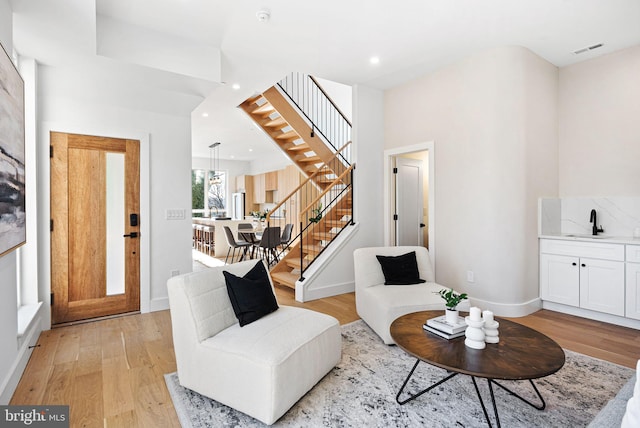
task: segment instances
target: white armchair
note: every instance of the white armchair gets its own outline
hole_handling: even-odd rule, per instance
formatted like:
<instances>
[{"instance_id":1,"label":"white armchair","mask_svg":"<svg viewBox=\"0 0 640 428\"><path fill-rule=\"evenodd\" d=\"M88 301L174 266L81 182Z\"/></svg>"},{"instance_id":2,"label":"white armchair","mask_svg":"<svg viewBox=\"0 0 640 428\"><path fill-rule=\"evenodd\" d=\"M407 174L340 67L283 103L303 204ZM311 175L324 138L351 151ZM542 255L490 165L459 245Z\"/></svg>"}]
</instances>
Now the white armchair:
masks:
<instances>
[{"instance_id":1,"label":"white armchair","mask_svg":"<svg viewBox=\"0 0 640 428\"><path fill-rule=\"evenodd\" d=\"M341 333L338 321L333 317L306 309L284 306L250 324L240 327L227 293L223 270L238 276L245 275L256 263L255 259L221 267L216 267L170 278L167 285L168 289L178 376L181 385L249 415L267 424L272 424L279 418L341 360Z\"/></svg>"},{"instance_id":2,"label":"white armchair","mask_svg":"<svg viewBox=\"0 0 640 428\"><path fill-rule=\"evenodd\" d=\"M447 287L435 283L435 277L428 250L424 247L414 246L402 246L398 247L377 247L361 248L354 251L354 262L356 309L359 316L378 334L385 344L394 344L389 328L392 322L400 316L417 311L445 309L444 300L437 294L439 290ZM385 277L376 256L398 256L415 250L420 278L427 282L407 285L384 285ZM467 310L470 304L466 301L459 305L458 309Z\"/></svg>"}]
</instances>

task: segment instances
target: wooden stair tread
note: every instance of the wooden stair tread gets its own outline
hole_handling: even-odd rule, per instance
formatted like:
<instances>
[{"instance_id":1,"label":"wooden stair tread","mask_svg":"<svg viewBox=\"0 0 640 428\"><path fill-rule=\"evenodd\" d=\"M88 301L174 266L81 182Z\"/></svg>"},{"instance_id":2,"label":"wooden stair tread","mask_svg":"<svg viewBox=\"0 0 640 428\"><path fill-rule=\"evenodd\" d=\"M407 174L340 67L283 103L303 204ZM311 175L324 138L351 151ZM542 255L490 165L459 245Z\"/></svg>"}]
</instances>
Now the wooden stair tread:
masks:
<instances>
[{"instance_id":1,"label":"wooden stair tread","mask_svg":"<svg viewBox=\"0 0 640 428\"><path fill-rule=\"evenodd\" d=\"M297 280L298 280L300 276L289 272L276 272L271 274L272 279L276 282L290 287L295 288L295 284Z\"/></svg>"},{"instance_id":2,"label":"wooden stair tread","mask_svg":"<svg viewBox=\"0 0 640 428\"><path fill-rule=\"evenodd\" d=\"M314 245L307 245L303 246L303 252L307 253L308 254L317 254L321 252L325 247L324 247L320 245Z\"/></svg>"},{"instance_id":3,"label":"wooden stair tread","mask_svg":"<svg viewBox=\"0 0 640 428\"><path fill-rule=\"evenodd\" d=\"M281 140L294 139L299 139L300 137L295 131L291 130L290 131L278 133L275 136L275 138Z\"/></svg>"},{"instance_id":4,"label":"wooden stair tread","mask_svg":"<svg viewBox=\"0 0 640 428\"><path fill-rule=\"evenodd\" d=\"M309 163L314 163L321 162L321 159L317 156L299 156L296 160L296 162Z\"/></svg>"},{"instance_id":5,"label":"wooden stair tread","mask_svg":"<svg viewBox=\"0 0 640 428\"><path fill-rule=\"evenodd\" d=\"M257 95L247 98L244 103L245 104L248 106L255 103L259 100L263 98L263 95L261 94L257 94Z\"/></svg>"},{"instance_id":6,"label":"wooden stair tread","mask_svg":"<svg viewBox=\"0 0 640 428\"><path fill-rule=\"evenodd\" d=\"M286 143L281 146L284 150L289 151L295 152L296 151L310 151L310 147L305 143L296 144L292 142L290 143Z\"/></svg>"},{"instance_id":7,"label":"wooden stair tread","mask_svg":"<svg viewBox=\"0 0 640 428\"><path fill-rule=\"evenodd\" d=\"M265 113L270 113L276 110L274 108L269 102L266 103L256 108L251 111L251 114L257 114L259 115Z\"/></svg>"},{"instance_id":8,"label":"wooden stair tread","mask_svg":"<svg viewBox=\"0 0 640 428\"><path fill-rule=\"evenodd\" d=\"M314 238L319 240L328 241L332 240L336 235L336 233L328 232L314 232L313 235Z\"/></svg>"},{"instance_id":9,"label":"wooden stair tread","mask_svg":"<svg viewBox=\"0 0 640 428\"><path fill-rule=\"evenodd\" d=\"M342 227L348 224L349 222L350 221L336 220L325 220L324 224L327 225L334 227Z\"/></svg>"},{"instance_id":10,"label":"wooden stair tread","mask_svg":"<svg viewBox=\"0 0 640 428\"><path fill-rule=\"evenodd\" d=\"M304 263L302 263L299 257L294 257L296 258L291 258L285 259L285 263L290 267L296 269L302 269L303 264L304 264L304 268L305 268L309 265L309 261L305 259Z\"/></svg>"},{"instance_id":11,"label":"wooden stair tread","mask_svg":"<svg viewBox=\"0 0 640 428\"><path fill-rule=\"evenodd\" d=\"M277 128L282 126L280 125L288 125L288 123L281 117L277 117L277 118L270 120L262 125L264 127Z\"/></svg>"}]
</instances>

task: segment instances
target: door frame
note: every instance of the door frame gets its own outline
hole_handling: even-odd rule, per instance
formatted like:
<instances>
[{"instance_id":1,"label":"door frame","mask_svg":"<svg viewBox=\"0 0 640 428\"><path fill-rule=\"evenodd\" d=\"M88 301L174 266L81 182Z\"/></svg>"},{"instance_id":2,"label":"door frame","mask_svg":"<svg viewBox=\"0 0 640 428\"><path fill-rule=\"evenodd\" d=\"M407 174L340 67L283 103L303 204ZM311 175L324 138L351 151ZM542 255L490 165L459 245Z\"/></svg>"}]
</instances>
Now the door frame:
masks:
<instances>
[{"instance_id":1,"label":"door frame","mask_svg":"<svg viewBox=\"0 0 640 428\"><path fill-rule=\"evenodd\" d=\"M51 192L50 183L49 147L50 143L49 136L51 131L72 134L93 135L114 138L134 139L140 141L140 310L141 314L164 308L152 308L150 283L150 236L150 144L150 135L139 130L125 128L121 129L116 127L106 129L99 127L89 127L79 126L67 123L49 122L44 121L38 132L39 138L38 171L39 193L38 197L39 211L47 214L38 217L40 241L39 245L39 253L44 256L38 266L40 282L38 288L38 293L43 303L43 326L45 330L51 328L51 309L50 304L51 282L51 239L49 231L50 225L49 217Z\"/></svg>"},{"instance_id":2,"label":"door frame","mask_svg":"<svg viewBox=\"0 0 640 428\"><path fill-rule=\"evenodd\" d=\"M435 145L433 140L420 143L384 150L383 220L384 228L384 246L393 246L394 228L393 214L394 212L394 198L395 194L394 179L392 172L393 159L398 156L405 154L423 151L429 151L428 164L428 179L429 183L428 196L428 240L429 252L435 274L436 245L435 232Z\"/></svg>"}]
</instances>

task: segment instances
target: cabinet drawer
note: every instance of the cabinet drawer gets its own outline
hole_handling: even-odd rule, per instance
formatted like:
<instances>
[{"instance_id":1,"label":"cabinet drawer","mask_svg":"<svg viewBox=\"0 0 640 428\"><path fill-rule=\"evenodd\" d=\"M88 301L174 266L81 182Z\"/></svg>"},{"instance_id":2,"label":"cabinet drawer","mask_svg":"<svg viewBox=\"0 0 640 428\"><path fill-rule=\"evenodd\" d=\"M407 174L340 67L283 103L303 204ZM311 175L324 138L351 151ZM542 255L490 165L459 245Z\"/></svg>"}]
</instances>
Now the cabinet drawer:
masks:
<instances>
[{"instance_id":1,"label":"cabinet drawer","mask_svg":"<svg viewBox=\"0 0 640 428\"><path fill-rule=\"evenodd\" d=\"M596 243L580 241L575 241L548 239L540 239L540 252L543 253L563 255L618 261L624 261L625 253L625 246L620 244Z\"/></svg>"},{"instance_id":2,"label":"cabinet drawer","mask_svg":"<svg viewBox=\"0 0 640 428\"><path fill-rule=\"evenodd\" d=\"M640 263L640 245L626 245L626 261L631 262L635 262Z\"/></svg>"}]
</instances>

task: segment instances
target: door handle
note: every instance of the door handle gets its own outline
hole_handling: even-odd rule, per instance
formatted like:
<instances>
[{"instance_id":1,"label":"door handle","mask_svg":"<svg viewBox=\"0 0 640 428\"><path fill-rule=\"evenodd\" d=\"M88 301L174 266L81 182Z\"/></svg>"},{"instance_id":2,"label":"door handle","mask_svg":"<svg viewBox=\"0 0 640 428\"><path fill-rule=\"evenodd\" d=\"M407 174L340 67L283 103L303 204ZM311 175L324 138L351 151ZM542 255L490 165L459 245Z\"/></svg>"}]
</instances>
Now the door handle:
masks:
<instances>
[{"instance_id":1,"label":"door handle","mask_svg":"<svg viewBox=\"0 0 640 428\"><path fill-rule=\"evenodd\" d=\"M137 232L131 232L130 234L126 234L122 236L125 237L135 238L139 237L139 233Z\"/></svg>"},{"instance_id":2,"label":"door handle","mask_svg":"<svg viewBox=\"0 0 640 428\"><path fill-rule=\"evenodd\" d=\"M422 228L426 226L424 223L420 223L420 228Z\"/></svg>"}]
</instances>

